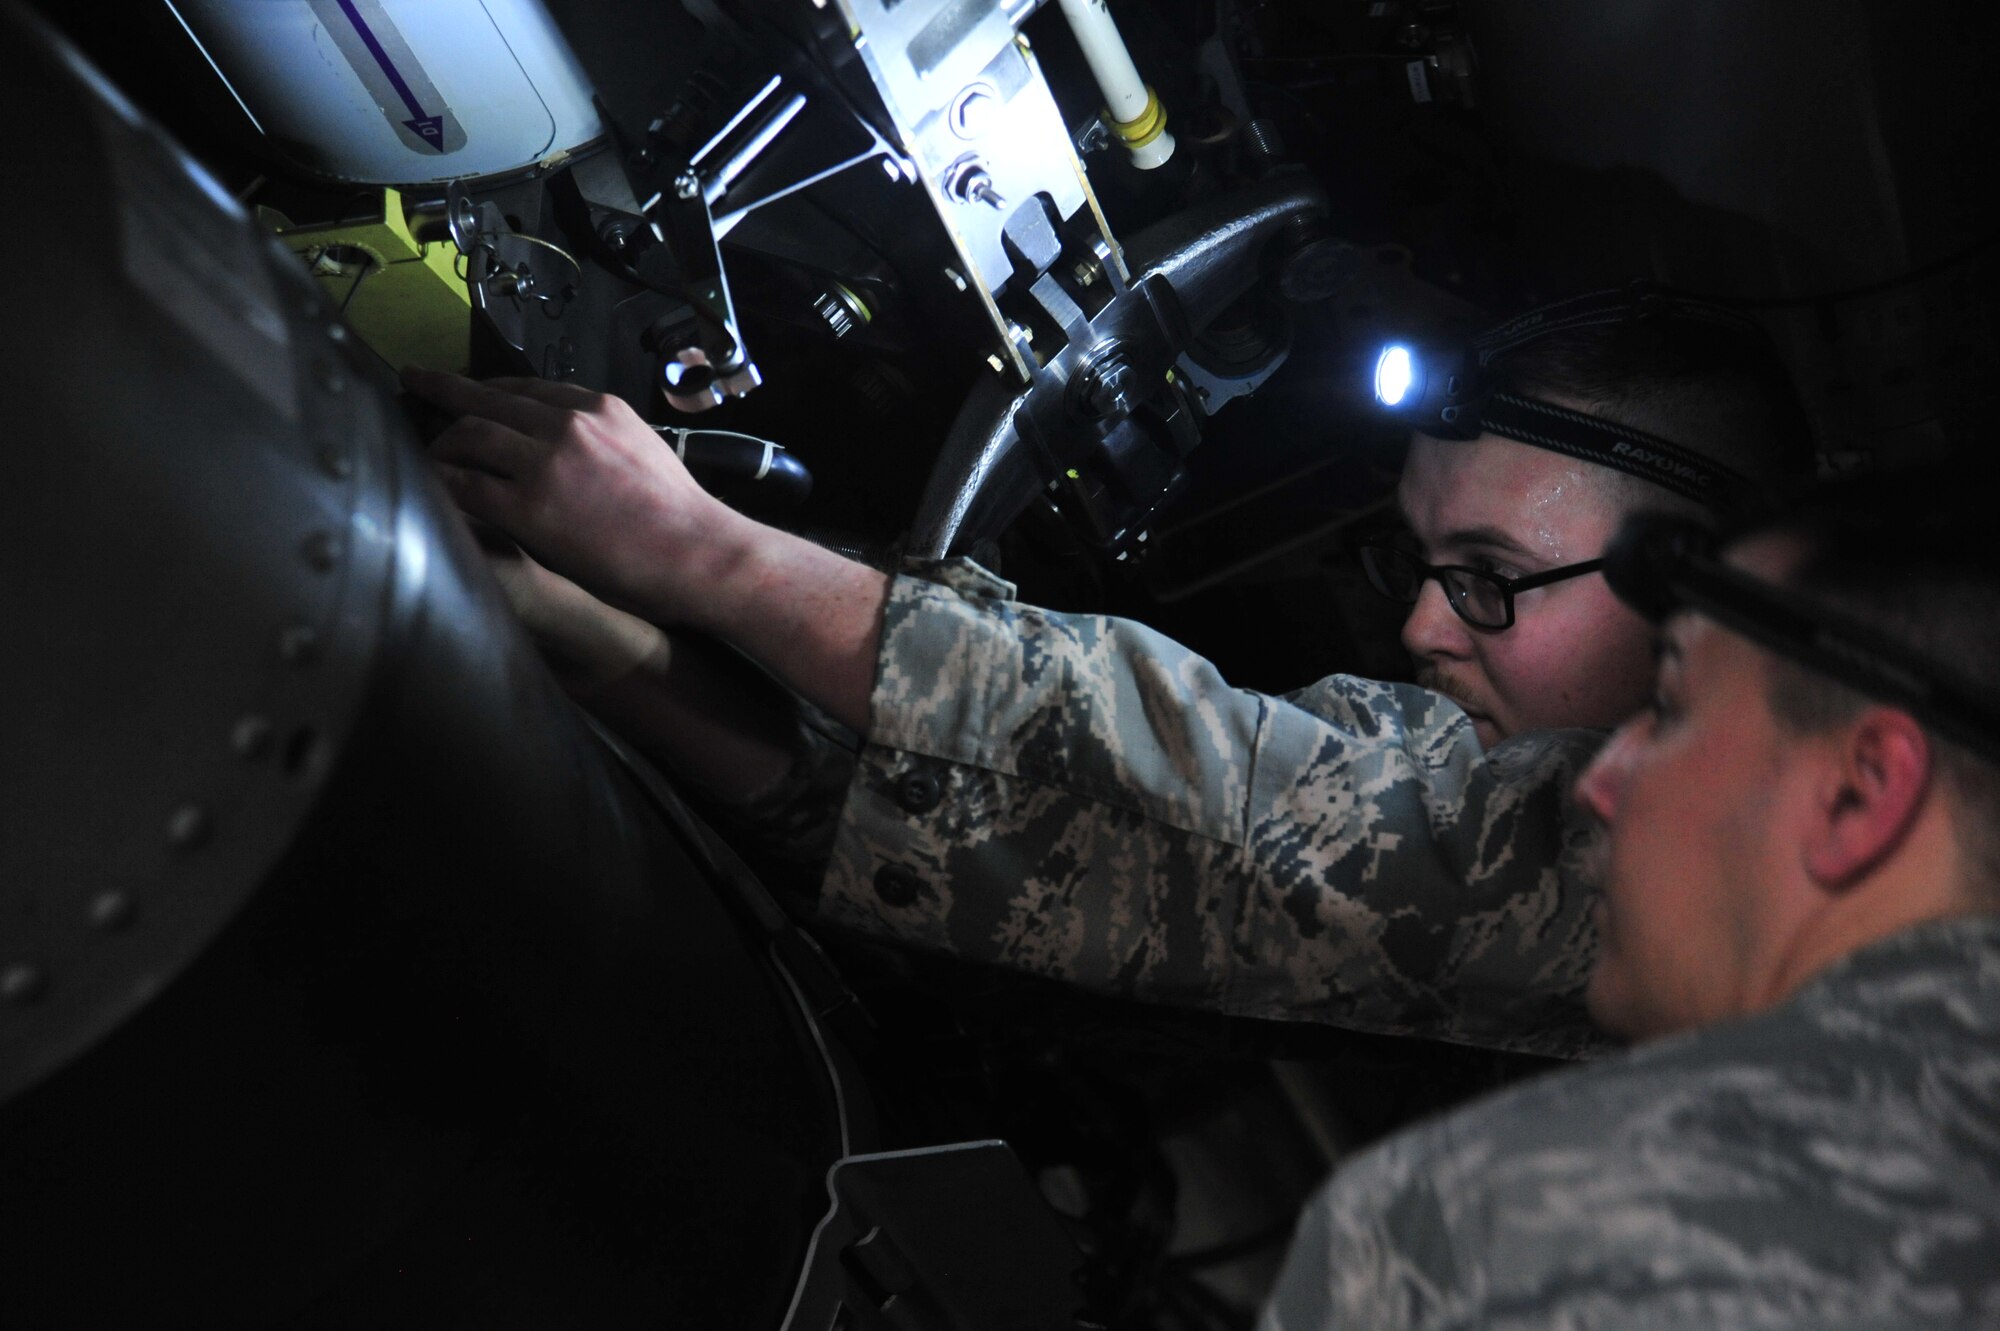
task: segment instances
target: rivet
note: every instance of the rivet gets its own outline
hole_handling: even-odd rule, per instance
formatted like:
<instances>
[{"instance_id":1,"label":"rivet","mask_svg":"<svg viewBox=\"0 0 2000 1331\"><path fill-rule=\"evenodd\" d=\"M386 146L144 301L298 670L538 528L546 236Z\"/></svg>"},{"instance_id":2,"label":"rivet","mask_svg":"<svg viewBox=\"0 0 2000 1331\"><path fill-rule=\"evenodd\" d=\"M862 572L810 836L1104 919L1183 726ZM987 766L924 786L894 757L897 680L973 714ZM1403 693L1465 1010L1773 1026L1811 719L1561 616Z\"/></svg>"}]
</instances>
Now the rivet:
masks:
<instances>
[{"instance_id":1,"label":"rivet","mask_svg":"<svg viewBox=\"0 0 2000 1331\"><path fill-rule=\"evenodd\" d=\"M343 549L340 537L332 531L316 531L307 537L302 548L307 563L316 570L323 572L332 570L339 562Z\"/></svg>"},{"instance_id":2,"label":"rivet","mask_svg":"<svg viewBox=\"0 0 2000 1331\"><path fill-rule=\"evenodd\" d=\"M134 913L134 903L128 894L116 890L105 892L96 897L90 908L90 923L95 928L106 931L120 930L130 923Z\"/></svg>"},{"instance_id":3,"label":"rivet","mask_svg":"<svg viewBox=\"0 0 2000 1331\"><path fill-rule=\"evenodd\" d=\"M46 977L41 970L31 965L19 964L6 968L0 975L0 1000L13 1004L25 1004L35 1001L45 992L47 985Z\"/></svg>"},{"instance_id":4,"label":"rivet","mask_svg":"<svg viewBox=\"0 0 2000 1331\"><path fill-rule=\"evenodd\" d=\"M272 721L260 715L246 715L237 722L231 733L231 746L238 755L247 759L261 758L269 751L274 731Z\"/></svg>"},{"instance_id":5,"label":"rivet","mask_svg":"<svg viewBox=\"0 0 2000 1331\"><path fill-rule=\"evenodd\" d=\"M338 393L344 390L346 383L346 378L337 362L327 356L315 359L313 366L314 380L321 389L328 393Z\"/></svg>"},{"instance_id":6,"label":"rivet","mask_svg":"<svg viewBox=\"0 0 2000 1331\"><path fill-rule=\"evenodd\" d=\"M328 444L321 449L319 459L321 466L327 473L336 478L345 479L352 476L354 469L353 459L350 453L338 445Z\"/></svg>"},{"instance_id":7,"label":"rivet","mask_svg":"<svg viewBox=\"0 0 2000 1331\"><path fill-rule=\"evenodd\" d=\"M339 343L345 342L348 336L348 331L344 325L336 323L328 326L327 335L332 342Z\"/></svg>"},{"instance_id":8,"label":"rivet","mask_svg":"<svg viewBox=\"0 0 2000 1331\"><path fill-rule=\"evenodd\" d=\"M316 630L311 625L292 625L281 630L278 637L278 648L281 658L289 664L304 665L313 660L317 653L318 639Z\"/></svg>"},{"instance_id":9,"label":"rivet","mask_svg":"<svg viewBox=\"0 0 2000 1331\"><path fill-rule=\"evenodd\" d=\"M209 820L206 812L200 805L189 803L176 808L168 819L167 833L170 843L178 847L186 848L196 845L206 837L209 829Z\"/></svg>"}]
</instances>

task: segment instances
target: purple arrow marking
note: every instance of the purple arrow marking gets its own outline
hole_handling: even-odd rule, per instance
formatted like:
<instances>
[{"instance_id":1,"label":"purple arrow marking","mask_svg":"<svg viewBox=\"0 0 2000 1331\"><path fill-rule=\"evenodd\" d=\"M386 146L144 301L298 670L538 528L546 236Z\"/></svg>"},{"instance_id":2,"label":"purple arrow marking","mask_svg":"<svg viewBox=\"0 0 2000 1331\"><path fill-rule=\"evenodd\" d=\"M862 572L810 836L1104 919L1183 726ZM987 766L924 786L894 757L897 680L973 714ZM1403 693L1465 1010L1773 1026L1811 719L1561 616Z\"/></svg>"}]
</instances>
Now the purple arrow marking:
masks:
<instances>
[{"instance_id":1,"label":"purple arrow marking","mask_svg":"<svg viewBox=\"0 0 2000 1331\"><path fill-rule=\"evenodd\" d=\"M351 0L335 0L338 5L413 117L404 123L420 136L442 150L442 116L428 116L414 93Z\"/></svg>"}]
</instances>

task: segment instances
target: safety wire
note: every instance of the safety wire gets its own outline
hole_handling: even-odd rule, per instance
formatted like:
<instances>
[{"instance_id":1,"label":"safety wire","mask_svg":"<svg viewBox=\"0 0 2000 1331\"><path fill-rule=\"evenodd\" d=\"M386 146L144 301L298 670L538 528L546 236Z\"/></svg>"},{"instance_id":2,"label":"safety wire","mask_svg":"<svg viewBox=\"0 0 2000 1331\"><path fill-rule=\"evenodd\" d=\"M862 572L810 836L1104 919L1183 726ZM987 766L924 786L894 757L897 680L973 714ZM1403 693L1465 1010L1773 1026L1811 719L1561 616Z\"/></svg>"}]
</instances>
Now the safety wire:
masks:
<instances>
[{"instance_id":1,"label":"safety wire","mask_svg":"<svg viewBox=\"0 0 2000 1331\"><path fill-rule=\"evenodd\" d=\"M539 304L545 317L558 320L565 313L569 300L573 298L584 275L581 263L562 246L536 236L510 231L503 239L522 242L551 251L569 264L576 278L554 296L532 289L522 291L517 286L514 296L523 297ZM484 253L490 269L476 284L482 303L489 298L485 287L497 274L504 273L519 278L521 274L505 265L494 242L482 231L471 251L461 251L453 258L454 274L469 287L476 285L471 276L470 260L474 255Z\"/></svg>"},{"instance_id":2,"label":"safety wire","mask_svg":"<svg viewBox=\"0 0 2000 1331\"><path fill-rule=\"evenodd\" d=\"M363 264L351 283L339 306L339 313L344 315L365 279L380 271L382 266L371 255Z\"/></svg>"}]
</instances>

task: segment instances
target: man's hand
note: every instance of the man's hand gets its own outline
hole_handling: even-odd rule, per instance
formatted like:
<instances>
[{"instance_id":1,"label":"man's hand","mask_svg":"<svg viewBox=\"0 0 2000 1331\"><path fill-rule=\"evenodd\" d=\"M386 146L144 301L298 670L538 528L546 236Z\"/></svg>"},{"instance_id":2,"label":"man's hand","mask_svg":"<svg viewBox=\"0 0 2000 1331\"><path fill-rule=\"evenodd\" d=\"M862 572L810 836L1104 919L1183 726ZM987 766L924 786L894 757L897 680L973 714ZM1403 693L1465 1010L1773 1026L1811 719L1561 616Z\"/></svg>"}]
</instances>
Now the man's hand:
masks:
<instances>
[{"instance_id":1,"label":"man's hand","mask_svg":"<svg viewBox=\"0 0 2000 1331\"><path fill-rule=\"evenodd\" d=\"M641 670L664 674L671 659L671 644L664 630L595 598L573 582L544 568L509 540L477 532L489 566L519 619L556 677L573 696L583 699Z\"/></svg>"},{"instance_id":2,"label":"man's hand","mask_svg":"<svg viewBox=\"0 0 2000 1331\"><path fill-rule=\"evenodd\" d=\"M460 415L430 446L439 475L463 511L515 538L550 568L614 602L660 622L694 621L700 589L716 577L715 564L738 558L744 520L700 488L675 455L623 400L570 385L529 378L503 378L481 383L460 376L413 369L403 375L408 390Z\"/></svg>"},{"instance_id":3,"label":"man's hand","mask_svg":"<svg viewBox=\"0 0 2000 1331\"><path fill-rule=\"evenodd\" d=\"M732 644L845 725L865 734L888 576L738 514L702 490L671 450L624 401L577 387L534 379L498 379L482 383L454 375L407 369L403 378L409 391L463 416L434 440L431 451L442 479L461 509L511 536L543 563L595 595L658 625L691 625Z\"/></svg>"},{"instance_id":4,"label":"man's hand","mask_svg":"<svg viewBox=\"0 0 2000 1331\"><path fill-rule=\"evenodd\" d=\"M544 568L510 542L483 529L477 533L497 581L553 673L569 693L663 765L725 801L740 804L770 789L790 772L796 740L790 704L757 670L707 640L673 635L597 599L572 582Z\"/></svg>"}]
</instances>

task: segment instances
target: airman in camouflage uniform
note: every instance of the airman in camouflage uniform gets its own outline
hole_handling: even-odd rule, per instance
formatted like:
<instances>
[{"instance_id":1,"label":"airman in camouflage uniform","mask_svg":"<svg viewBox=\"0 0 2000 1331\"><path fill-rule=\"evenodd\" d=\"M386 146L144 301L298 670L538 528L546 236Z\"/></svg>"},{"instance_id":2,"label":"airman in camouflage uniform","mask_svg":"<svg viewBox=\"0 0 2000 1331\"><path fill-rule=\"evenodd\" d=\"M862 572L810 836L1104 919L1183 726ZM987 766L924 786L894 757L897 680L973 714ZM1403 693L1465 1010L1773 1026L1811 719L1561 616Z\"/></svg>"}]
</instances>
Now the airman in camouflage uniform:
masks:
<instances>
[{"instance_id":1,"label":"airman in camouflage uniform","mask_svg":"<svg viewBox=\"0 0 2000 1331\"><path fill-rule=\"evenodd\" d=\"M1639 1047L1576 1071L1545 1077L1403 1133L1344 1165L1306 1210L1260 1331L1350 1328L1385 1331L1572 1331L1588 1328L1842 1328L1851 1331L2000 1327L2000 920L1987 916L1917 927L1836 962L1774 1011Z\"/></svg>"},{"instance_id":2,"label":"airman in camouflage uniform","mask_svg":"<svg viewBox=\"0 0 2000 1331\"><path fill-rule=\"evenodd\" d=\"M1569 1054L1593 1047L1578 1001L1596 944L1587 913L1591 833L1567 792L1601 737L1584 731L1521 738L1482 755L1457 707L1418 689L1335 676L1283 700L1232 690L1188 651L1133 623L1014 606L1005 585L963 565L899 580L889 604L871 733L846 802L822 903L830 920L1136 996ZM1904 930L1833 963L1773 1010L1611 1055L1572 1073L1547 1077L1395 1138L1345 1165L1306 1211L1261 1331L1349 1328L1829 1327L2000 1326L2000 918L1977 914Z\"/></svg>"}]
</instances>

